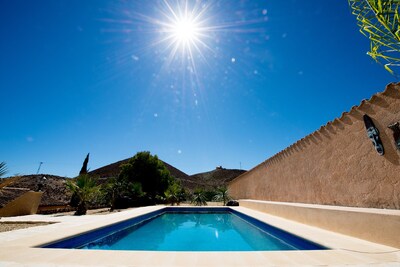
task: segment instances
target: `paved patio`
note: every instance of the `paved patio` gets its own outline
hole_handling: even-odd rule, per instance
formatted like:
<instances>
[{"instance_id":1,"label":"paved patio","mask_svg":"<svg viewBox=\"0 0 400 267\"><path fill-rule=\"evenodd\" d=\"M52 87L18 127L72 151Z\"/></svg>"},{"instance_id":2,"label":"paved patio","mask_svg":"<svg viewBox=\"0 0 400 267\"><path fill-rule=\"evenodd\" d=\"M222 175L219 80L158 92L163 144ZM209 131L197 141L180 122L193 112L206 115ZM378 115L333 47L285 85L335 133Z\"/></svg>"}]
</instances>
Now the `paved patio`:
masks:
<instances>
[{"instance_id":1,"label":"paved patio","mask_svg":"<svg viewBox=\"0 0 400 267\"><path fill-rule=\"evenodd\" d=\"M7 221L35 221L58 222L53 224L0 233L0 266L231 266L369 266L400 266L400 249L386 246L335 233L242 207L235 207L235 209L270 224L330 248L332 250L314 251L282 251L260 252L165 252L143 251L105 251L70 249L51 249L37 248L37 246L68 237L110 224L163 208L163 206L153 206L133 209L111 214L101 215L71 216L35 215L1 218L0 222Z\"/></svg>"}]
</instances>

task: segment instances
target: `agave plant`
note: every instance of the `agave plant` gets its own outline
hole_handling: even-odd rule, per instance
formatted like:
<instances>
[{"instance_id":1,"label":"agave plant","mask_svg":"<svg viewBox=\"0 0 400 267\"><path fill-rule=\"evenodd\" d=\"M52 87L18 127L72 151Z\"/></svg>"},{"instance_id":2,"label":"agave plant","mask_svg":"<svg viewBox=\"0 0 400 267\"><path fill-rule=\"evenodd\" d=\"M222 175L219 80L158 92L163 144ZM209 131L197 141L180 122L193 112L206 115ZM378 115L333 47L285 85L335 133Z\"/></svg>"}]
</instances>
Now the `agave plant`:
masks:
<instances>
[{"instance_id":1,"label":"agave plant","mask_svg":"<svg viewBox=\"0 0 400 267\"><path fill-rule=\"evenodd\" d=\"M22 177L17 175L16 176L2 180L1 178L0 183L0 194L2 189L14 183ZM8 172L5 162L0 162L0 178L5 174Z\"/></svg>"},{"instance_id":2,"label":"agave plant","mask_svg":"<svg viewBox=\"0 0 400 267\"><path fill-rule=\"evenodd\" d=\"M353 14L357 17L357 23L360 28L361 33L370 39L370 51L366 53L373 58L377 62L384 65L385 69L394 75L398 76L395 70L400 66L400 33L399 22L400 24L399 10L400 0L348 0L350 6Z\"/></svg>"}]
</instances>

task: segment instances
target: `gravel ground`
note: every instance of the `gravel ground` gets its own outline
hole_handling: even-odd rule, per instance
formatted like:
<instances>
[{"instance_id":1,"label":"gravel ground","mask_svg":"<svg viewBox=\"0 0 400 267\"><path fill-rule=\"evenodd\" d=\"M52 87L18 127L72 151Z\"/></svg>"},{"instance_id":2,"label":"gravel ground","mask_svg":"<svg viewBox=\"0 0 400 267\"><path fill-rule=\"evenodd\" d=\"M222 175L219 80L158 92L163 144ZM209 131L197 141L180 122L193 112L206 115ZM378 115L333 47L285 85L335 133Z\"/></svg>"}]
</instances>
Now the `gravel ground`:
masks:
<instances>
[{"instance_id":1,"label":"gravel ground","mask_svg":"<svg viewBox=\"0 0 400 267\"><path fill-rule=\"evenodd\" d=\"M37 226L44 225L53 224L50 222L0 222L0 232L4 232L11 231L15 230L28 228Z\"/></svg>"}]
</instances>

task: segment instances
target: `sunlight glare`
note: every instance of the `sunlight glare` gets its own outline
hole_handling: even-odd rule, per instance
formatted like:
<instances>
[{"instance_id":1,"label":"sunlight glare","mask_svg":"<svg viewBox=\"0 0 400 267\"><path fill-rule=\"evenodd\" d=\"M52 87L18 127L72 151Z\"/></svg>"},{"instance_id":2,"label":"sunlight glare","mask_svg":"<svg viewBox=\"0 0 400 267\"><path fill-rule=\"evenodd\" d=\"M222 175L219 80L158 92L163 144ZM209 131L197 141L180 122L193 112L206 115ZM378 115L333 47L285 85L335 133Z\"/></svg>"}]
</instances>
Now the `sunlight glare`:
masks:
<instances>
[{"instance_id":1,"label":"sunlight glare","mask_svg":"<svg viewBox=\"0 0 400 267\"><path fill-rule=\"evenodd\" d=\"M164 34L164 38L160 41L166 43L166 49L170 49L169 58L169 62L171 62L178 57L190 58L191 68L195 69L194 59L196 55L204 59L203 50L211 48L206 44L205 39L209 38L210 28L207 24L208 17L209 5L200 5L200 2L192 2L188 0L177 1L172 4L167 0L163 1L165 9L162 12L164 19L159 22L160 28L160 32Z\"/></svg>"},{"instance_id":2,"label":"sunlight glare","mask_svg":"<svg viewBox=\"0 0 400 267\"><path fill-rule=\"evenodd\" d=\"M200 30L198 26L191 18L181 18L175 22L174 26L173 24L172 34L176 42L180 43L182 45L186 45L186 44L195 42L199 37L199 34Z\"/></svg>"}]
</instances>

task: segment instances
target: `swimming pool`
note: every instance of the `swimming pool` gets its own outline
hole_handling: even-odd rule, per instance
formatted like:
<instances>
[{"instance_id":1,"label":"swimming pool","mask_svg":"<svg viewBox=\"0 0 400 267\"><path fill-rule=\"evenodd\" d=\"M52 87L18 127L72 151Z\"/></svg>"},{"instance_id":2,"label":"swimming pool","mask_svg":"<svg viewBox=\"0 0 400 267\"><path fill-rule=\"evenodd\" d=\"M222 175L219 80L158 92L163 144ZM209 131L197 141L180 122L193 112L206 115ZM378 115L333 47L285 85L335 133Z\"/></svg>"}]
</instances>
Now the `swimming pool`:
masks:
<instances>
[{"instance_id":1,"label":"swimming pool","mask_svg":"<svg viewBox=\"0 0 400 267\"><path fill-rule=\"evenodd\" d=\"M286 250L321 250L327 248L262 222L254 218L227 207L216 207L212 208L202 207L167 207L160 210L152 212L127 220L63 240L42 246L46 248L71 248L105 250L166 251L263 251Z\"/></svg>"}]
</instances>

